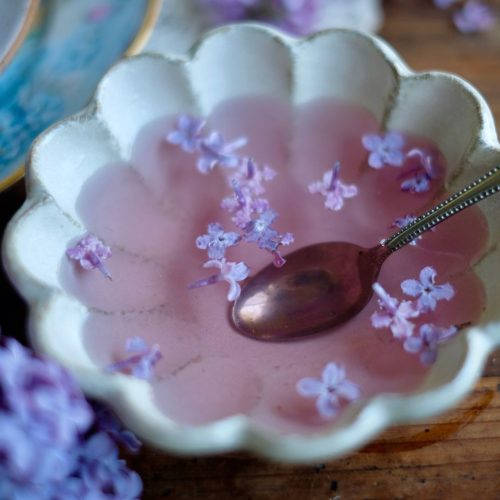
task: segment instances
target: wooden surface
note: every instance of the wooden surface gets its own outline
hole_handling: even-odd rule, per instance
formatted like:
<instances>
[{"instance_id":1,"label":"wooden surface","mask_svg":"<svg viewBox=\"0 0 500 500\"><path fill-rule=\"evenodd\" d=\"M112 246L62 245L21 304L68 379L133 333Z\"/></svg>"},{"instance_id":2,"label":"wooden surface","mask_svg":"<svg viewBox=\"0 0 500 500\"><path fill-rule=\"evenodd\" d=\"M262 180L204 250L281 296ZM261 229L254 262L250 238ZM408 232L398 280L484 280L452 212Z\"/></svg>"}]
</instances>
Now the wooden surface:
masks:
<instances>
[{"instance_id":1,"label":"wooden surface","mask_svg":"<svg viewBox=\"0 0 500 500\"><path fill-rule=\"evenodd\" d=\"M140 455L126 458L131 466L142 475L145 487L143 499L194 499L215 500L238 499L261 500L397 499L401 498L438 499L500 499L500 351L491 357L482 378L472 394L457 408L429 422L392 428L363 450L346 458L315 466L289 466L271 463L243 454L233 454L222 457L189 459L166 456L152 450L143 450ZM488 34L477 37L464 37L453 30L445 14L432 8L430 0L401 0L386 3L386 23L381 35L394 46L412 68L419 70L438 69L457 73L467 79L483 93L493 110L498 126L500 122L500 26ZM25 307L0 272L0 324L6 334L23 338ZM0 197L0 232L23 198L22 185Z\"/></svg>"}]
</instances>

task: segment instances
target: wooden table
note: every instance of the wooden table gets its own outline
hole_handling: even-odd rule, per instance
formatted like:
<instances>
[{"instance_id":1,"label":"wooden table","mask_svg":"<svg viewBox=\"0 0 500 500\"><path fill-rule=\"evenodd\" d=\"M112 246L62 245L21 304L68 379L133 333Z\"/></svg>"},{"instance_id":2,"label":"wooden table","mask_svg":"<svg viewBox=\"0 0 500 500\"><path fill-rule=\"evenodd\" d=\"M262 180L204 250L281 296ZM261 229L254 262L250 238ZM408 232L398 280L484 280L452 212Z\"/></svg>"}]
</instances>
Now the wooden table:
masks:
<instances>
[{"instance_id":1,"label":"wooden table","mask_svg":"<svg viewBox=\"0 0 500 500\"><path fill-rule=\"evenodd\" d=\"M150 450L143 450L139 456L127 457L130 466L140 473L144 481L144 499L196 499L213 500L238 499L265 500L394 499L405 498L434 499L500 499L500 351L492 355L482 377L472 394L456 409L425 423L395 427L387 431L371 444L352 456L315 466L289 466L270 463L245 454L233 454L221 457L190 459L172 457ZM429 0L401 0L386 3L386 23L381 35L392 44L415 70L438 69L457 73L467 79L483 93L492 108L498 125L500 121L500 27L489 33L478 37L464 37L453 30L445 14L433 8ZM25 307L0 271L0 322L6 334L23 338ZM21 185L0 198L0 233L6 221L21 203L24 195Z\"/></svg>"}]
</instances>

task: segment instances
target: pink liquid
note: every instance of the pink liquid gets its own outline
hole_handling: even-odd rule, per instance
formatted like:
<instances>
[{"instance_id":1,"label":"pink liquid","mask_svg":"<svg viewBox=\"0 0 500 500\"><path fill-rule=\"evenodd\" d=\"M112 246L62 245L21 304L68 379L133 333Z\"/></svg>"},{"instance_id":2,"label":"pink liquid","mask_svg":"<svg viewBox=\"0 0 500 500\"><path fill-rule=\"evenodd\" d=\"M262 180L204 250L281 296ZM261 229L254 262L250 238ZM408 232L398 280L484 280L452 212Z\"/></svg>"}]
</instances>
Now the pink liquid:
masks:
<instances>
[{"instance_id":1,"label":"pink liquid","mask_svg":"<svg viewBox=\"0 0 500 500\"><path fill-rule=\"evenodd\" d=\"M62 285L93 310L83 333L87 349L97 364L103 367L125 356L124 345L127 338L140 335L149 343L159 343L163 357L155 369L157 376L151 383L157 406L173 419L186 424L200 424L243 412L259 424L285 432L310 433L330 423L318 417L313 400L302 398L296 391L296 381L307 376L319 377L325 364L332 360L345 366L348 378L360 385L363 399L382 392L404 393L416 388L427 372L415 355L407 354L387 330L374 330L369 317L377 308L375 299L355 318L337 330L312 338L282 344L262 343L238 335L229 324L226 283L189 291L186 285L211 273L201 267L207 255L195 247L195 237L206 232L207 223L220 221L228 231L232 226L228 216L218 207L221 199L231 193L220 171L204 176L195 170L195 157L164 141L165 132L171 129L175 117L168 117L146 126L136 142L132 164L116 164L100 170L84 187L78 201L78 210L88 229L112 245L114 256L106 262L114 278L111 283L96 271L84 272L63 256L61 263ZM246 98L224 103L209 118L211 128L220 130L229 141L241 135L248 136L248 145L240 152L272 166L279 174L268 186L267 195L279 215L277 230L294 232L297 241L289 250L324 240L344 240L371 247L394 230L389 227L394 219L410 212L419 213L445 194L438 180L429 192L420 194L402 193L396 179L401 170L387 167L377 172L366 165L367 155L359 140L364 133L378 131L377 122L369 112L354 105L333 101L316 101L295 110L294 121L287 103L261 98ZM390 294L401 299L400 281L417 277L423 266L431 265L438 271L438 283L451 282L457 293L452 302L440 301L436 312L424 315L419 320L443 326L477 321L485 304L484 288L469 266L484 250L488 236L486 220L475 206L444 223L417 243L393 254L384 265L379 281ZM324 209L322 196L308 194L307 184L319 179L337 158L342 163L341 180L358 184L359 194L338 213ZM243 260L255 271L270 263L270 255L247 243L228 250L228 260ZM422 139L407 137L407 147L428 145Z\"/></svg>"}]
</instances>

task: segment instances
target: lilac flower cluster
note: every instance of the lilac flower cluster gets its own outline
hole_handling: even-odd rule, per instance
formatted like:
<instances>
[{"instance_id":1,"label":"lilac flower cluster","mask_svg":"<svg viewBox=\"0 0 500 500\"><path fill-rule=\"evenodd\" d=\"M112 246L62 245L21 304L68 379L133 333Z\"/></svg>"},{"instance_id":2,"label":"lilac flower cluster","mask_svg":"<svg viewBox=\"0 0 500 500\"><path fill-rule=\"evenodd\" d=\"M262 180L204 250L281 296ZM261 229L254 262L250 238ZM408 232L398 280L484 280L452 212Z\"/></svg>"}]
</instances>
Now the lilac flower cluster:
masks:
<instances>
[{"instance_id":1,"label":"lilac flower cluster","mask_svg":"<svg viewBox=\"0 0 500 500\"><path fill-rule=\"evenodd\" d=\"M244 262L237 263L226 260L226 252L228 248L235 246L241 242L255 243L258 247L271 253L276 266L282 266L285 262L279 251L279 246L292 244L294 238L291 233L280 233L271 226L278 216L271 208L268 200L262 196L265 192L264 184L275 178L276 172L268 166L259 166L252 158L235 154L235 151L247 143L246 138L242 137L226 145L221 134L215 131L203 136L204 121L188 115L180 115L177 121L176 129L167 134L166 140L187 152L200 154L197 163L198 170L205 174L219 166L230 170L228 181L233 191L233 195L222 199L221 208L229 214L239 233L224 230L223 226L217 222L209 223L206 234L196 237L196 247L207 251L209 260L204 264L204 268L218 268L218 273L192 283L188 288L196 288L224 281L229 283L228 301L237 300L241 290L238 282L248 278L249 268Z\"/></svg>"},{"instance_id":2,"label":"lilac flower cluster","mask_svg":"<svg viewBox=\"0 0 500 500\"><path fill-rule=\"evenodd\" d=\"M340 162L336 161L331 170L330 170L325 173L322 180L311 183L308 187L310 194L321 193L325 198L324 207L333 211L337 211L341 210L344 204L344 199L352 198L358 194L358 188L353 184L345 184L339 179L340 167Z\"/></svg>"},{"instance_id":3,"label":"lilac flower cluster","mask_svg":"<svg viewBox=\"0 0 500 500\"><path fill-rule=\"evenodd\" d=\"M292 34L299 35L304 35L312 32L318 16L319 9L325 4L325 0L202 0L198 0L212 22L216 24L220 24L245 20L256 20L273 24Z\"/></svg>"},{"instance_id":4,"label":"lilac flower cluster","mask_svg":"<svg viewBox=\"0 0 500 500\"><path fill-rule=\"evenodd\" d=\"M140 477L134 472L129 470L124 462L118 459L118 451L111 439L103 432L96 433L85 442L84 438L93 422L93 412L76 384L66 371L53 362L36 357L13 339L3 337L0 346L0 445L0 498L50 500L73 498L107 498L134 499L139 497L142 487Z\"/></svg>"},{"instance_id":5,"label":"lilac flower cluster","mask_svg":"<svg viewBox=\"0 0 500 500\"><path fill-rule=\"evenodd\" d=\"M106 367L106 371L111 373L116 372L120 372L129 373L138 378L146 380L151 380L153 373L153 368L162 357L160 350L159 345L155 344L149 347L142 337L134 337L127 339L124 350L132 355L115 363L111 364Z\"/></svg>"},{"instance_id":6,"label":"lilac flower cluster","mask_svg":"<svg viewBox=\"0 0 500 500\"><path fill-rule=\"evenodd\" d=\"M371 317L372 326L378 329L383 328L389 328L394 338L403 342L403 347L408 353L420 354L420 359L423 364L430 364L435 361L437 354L437 346L455 334L457 330L454 326L444 328L428 323L422 325L417 333L415 333L415 325L411 320L429 312L436 310L438 302L442 300L450 300L456 295L453 287L450 283L436 284L435 280L437 273L432 267L428 266L422 269L419 276L419 280L413 279L404 280L401 284L402 292L415 299L414 301L404 300L400 301L389 295L379 283L373 284L373 289L378 298L380 310L373 313Z\"/></svg>"},{"instance_id":7,"label":"lilac flower cluster","mask_svg":"<svg viewBox=\"0 0 500 500\"><path fill-rule=\"evenodd\" d=\"M464 1L454 0L434 0L434 5L441 9L453 8L452 20L456 28L463 34L474 34L490 30L496 24L496 17L491 7L486 3L480 0L468 0Z\"/></svg>"},{"instance_id":8,"label":"lilac flower cluster","mask_svg":"<svg viewBox=\"0 0 500 500\"><path fill-rule=\"evenodd\" d=\"M392 131L382 135L374 134L365 134L362 138L362 143L365 149L369 152L368 165L375 169L380 169L386 166L400 167L409 166L409 170L402 173L397 179L404 179L401 184L401 190L406 192L415 193L419 193L429 191L431 181L439 179L444 175L444 167L440 164L436 151L413 148L405 154L403 150L405 143L403 136Z\"/></svg>"},{"instance_id":9,"label":"lilac flower cluster","mask_svg":"<svg viewBox=\"0 0 500 500\"><path fill-rule=\"evenodd\" d=\"M296 387L299 394L305 397L315 397L317 410L321 417L328 419L333 418L337 413L340 408L341 400L352 401L359 398L361 393L359 386L346 378L345 368L334 362L329 362L324 368L320 379L308 377L300 379L297 383Z\"/></svg>"}]
</instances>

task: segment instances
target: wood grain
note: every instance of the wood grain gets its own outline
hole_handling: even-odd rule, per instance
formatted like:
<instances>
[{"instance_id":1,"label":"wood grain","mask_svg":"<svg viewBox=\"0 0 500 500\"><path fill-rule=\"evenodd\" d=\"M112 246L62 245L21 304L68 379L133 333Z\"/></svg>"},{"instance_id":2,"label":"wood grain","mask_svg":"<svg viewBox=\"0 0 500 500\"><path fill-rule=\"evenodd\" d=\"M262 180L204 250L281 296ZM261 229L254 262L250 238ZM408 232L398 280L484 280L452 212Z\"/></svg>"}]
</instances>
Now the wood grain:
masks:
<instances>
[{"instance_id":1,"label":"wood grain","mask_svg":"<svg viewBox=\"0 0 500 500\"><path fill-rule=\"evenodd\" d=\"M431 421L418 424L393 427L359 452L343 459L315 466L287 466L268 462L243 454L233 454L220 457L190 459L167 456L153 450L143 450L140 455L126 457L130 465L142 475L145 487L143 499L266 500L392 499L469 499L478 497L482 500L500 499L500 351L491 356L483 376L472 394L455 409ZM453 30L445 13L434 9L430 1L400 0L386 3L386 23L381 35L394 46L412 68L419 70L438 69L459 74L481 91L491 106L498 124L500 117L500 28L479 37L464 37ZM25 307L0 271L0 295L2 299L0 321L5 333L23 338L25 315ZM0 232L23 199L23 186L18 186L0 198Z\"/></svg>"}]
</instances>

